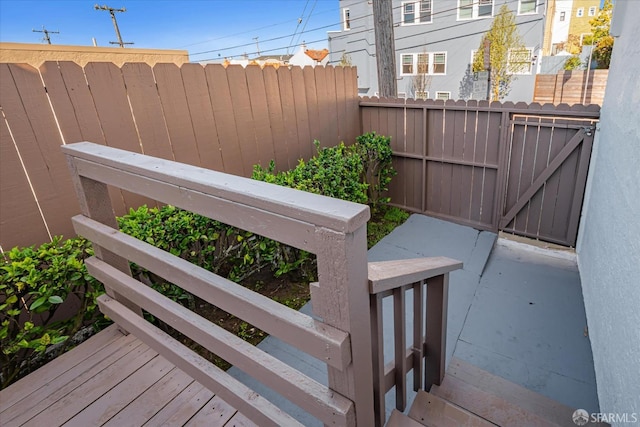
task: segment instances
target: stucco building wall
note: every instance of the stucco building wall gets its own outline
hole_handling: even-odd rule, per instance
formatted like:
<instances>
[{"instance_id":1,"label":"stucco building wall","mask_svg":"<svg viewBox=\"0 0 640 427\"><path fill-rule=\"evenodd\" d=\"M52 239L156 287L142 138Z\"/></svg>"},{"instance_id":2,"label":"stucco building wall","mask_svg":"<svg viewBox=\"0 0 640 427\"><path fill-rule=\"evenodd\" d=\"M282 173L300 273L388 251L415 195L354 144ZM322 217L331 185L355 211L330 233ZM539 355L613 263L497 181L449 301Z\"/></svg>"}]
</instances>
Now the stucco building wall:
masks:
<instances>
[{"instance_id":1,"label":"stucco building wall","mask_svg":"<svg viewBox=\"0 0 640 427\"><path fill-rule=\"evenodd\" d=\"M83 46L51 45L45 44L5 43L0 43L0 63L26 63L38 68L44 61L71 61L83 66L90 62L112 62L118 66L122 65L126 62L142 62L152 65L159 63L174 63L178 65L189 62L188 52L183 50L168 50Z\"/></svg>"},{"instance_id":2,"label":"stucco building wall","mask_svg":"<svg viewBox=\"0 0 640 427\"><path fill-rule=\"evenodd\" d=\"M602 108L600 124L596 136L577 249L589 334L591 339L601 413L627 414L627 421L636 412L636 423L626 424L616 421L612 425L637 425L640 421L640 201L640 121L637 116L640 109L640 46L637 41L637 24L640 19L640 9L630 1L618 1L615 6L611 34L616 36L606 92Z\"/></svg>"}]
</instances>

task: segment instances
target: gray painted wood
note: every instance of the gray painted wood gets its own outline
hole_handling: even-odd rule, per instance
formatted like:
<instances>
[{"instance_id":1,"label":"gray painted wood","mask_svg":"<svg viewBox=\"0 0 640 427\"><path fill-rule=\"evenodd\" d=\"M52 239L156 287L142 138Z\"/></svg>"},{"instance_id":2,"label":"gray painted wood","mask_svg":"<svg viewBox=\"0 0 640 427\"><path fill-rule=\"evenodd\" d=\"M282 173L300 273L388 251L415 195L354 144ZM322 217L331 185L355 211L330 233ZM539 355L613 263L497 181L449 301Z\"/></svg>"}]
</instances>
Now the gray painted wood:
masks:
<instances>
[{"instance_id":1,"label":"gray painted wood","mask_svg":"<svg viewBox=\"0 0 640 427\"><path fill-rule=\"evenodd\" d=\"M271 334L280 338L319 359L339 369L343 369L351 361L350 342L348 334L280 304L266 297L160 249L82 216L75 216L73 221L78 233L118 253L148 270L157 272L163 278L214 305L225 307L226 311Z\"/></svg>"},{"instance_id":2,"label":"gray painted wood","mask_svg":"<svg viewBox=\"0 0 640 427\"><path fill-rule=\"evenodd\" d=\"M91 274L99 280L109 284L132 300L143 306L145 310L224 359L231 362L236 366L261 382L268 384L283 395L314 415L328 423L343 425L353 409L351 402L343 397L334 393L325 386L318 383L231 333L201 317L159 293L95 258L86 260L87 267ZM176 361L176 366L184 369L185 360ZM159 352L166 356L165 351L160 347ZM231 402L235 407L243 408L236 403ZM219 393L216 388L211 390ZM176 345L180 344L174 340Z\"/></svg>"},{"instance_id":3,"label":"gray painted wood","mask_svg":"<svg viewBox=\"0 0 640 427\"><path fill-rule=\"evenodd\" d=\"M300 424L274 406L205 359L195 353L168 335L141 318L132 314L126 307L105 295L101 295L98 299L101 310L119 324L123 325L140 339L161 353L168 360L210 389L240 410L247 413L261 424L267 426L300 426Z\"/></svg>"}]
</instances>

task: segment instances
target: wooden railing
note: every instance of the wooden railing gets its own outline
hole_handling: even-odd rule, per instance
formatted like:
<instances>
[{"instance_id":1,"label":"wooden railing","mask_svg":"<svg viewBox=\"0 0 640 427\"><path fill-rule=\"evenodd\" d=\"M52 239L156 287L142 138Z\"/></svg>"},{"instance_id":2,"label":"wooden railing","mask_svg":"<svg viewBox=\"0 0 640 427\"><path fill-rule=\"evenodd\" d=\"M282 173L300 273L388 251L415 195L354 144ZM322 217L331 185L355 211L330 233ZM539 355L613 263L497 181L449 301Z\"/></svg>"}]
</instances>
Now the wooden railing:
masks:
<instances>
[{"instance_id":1,"label":"wooden railing","mask_svg":"<svg viewBox=\"0 0 640 427\"><path fill-rule=\"evenodd\" d=\"M366 250L366 224L370 214L367 206L321 196L196 167L85 142L63 146L83 214L73 217L75 231L93 241L96 256L86 261L90 273L104 283L107 293L99 298L100 309L122 328L131 333L260 425L300 425L296 420L141 317L142 308L273 389L327 425L370 426L374 425L372 365ZM316 254L319 284L312 289L311 297L315 313L322 321L290 309L219 276L118 231L107 187L114 186L164 203L171 204ZM129 261L134 262L201 298L275 336L326 363L328 371L328 388L162 295L130 276Z\"/></svg>"},{"instance_id":2,"label":"wooden railing","mask_svg":"<svg viewBox=\"0 0 640 427\"><path fill-rule=\"evenodd\" d=\"M423 371L425 389L443 380L445 366L448 273L462 266L460 262L443 257L368 263L366 259L366 224L370 212L366 206L95 144L85 142L63 146L83 214L72 218L76 232L92 241L96 255L85 261L89 272L105 285L106 294L98 298L100 309L126 331L132 333L164 357L261 426L301 425L296 420L143 318L143 309L282 395L327 425L352 426L382 426L385 422L385 392L396 386L397 409L404 410L406 403L406 373L414 369L414 389L421 388ZM189 262L119 231L109 196L109 185L191 211L316 254L319 282L311 285L311 301L314 313L321 321L291 309ZM133 262L206 301L303 351L327 364L329 387L325 386L166 297L132 277L128 262ZM383 352L382 321L382 299L392 295L394 299L395 361L385 367ZM405 292L413 290L413 343L408 349L405 342ZM423 289L426 280L427 297L426 318ZM426 356L426 369L421 367Z\"/></svg>"},{"instance_id":3,"label":"wooden railing","mask_svg":"<svg viewBox=\"0 0 640 427\"><path fill-rule=\"evenodd\" d=\"M396 408L400 411L405 411L407 399L407 374L413 369L413 387L416 392L423 386L423 371L424 373L424 389L428 391L433 384L440 385L445 373L446 353L446 340L449 272L463 267L461 262L445 257L436 257L393 261L373 262L368 265L373 354L373 367L375 426L382 426L385 422L385 394L395 386L396 398ZM384 361L382 299L393 296L393 303L394 359L386 365ZM412 344L407 348L406 341L406 295L409 290L413 292L412 323ZM426 317L424 292L426 282Z\"/></svg>"}]
</instances>

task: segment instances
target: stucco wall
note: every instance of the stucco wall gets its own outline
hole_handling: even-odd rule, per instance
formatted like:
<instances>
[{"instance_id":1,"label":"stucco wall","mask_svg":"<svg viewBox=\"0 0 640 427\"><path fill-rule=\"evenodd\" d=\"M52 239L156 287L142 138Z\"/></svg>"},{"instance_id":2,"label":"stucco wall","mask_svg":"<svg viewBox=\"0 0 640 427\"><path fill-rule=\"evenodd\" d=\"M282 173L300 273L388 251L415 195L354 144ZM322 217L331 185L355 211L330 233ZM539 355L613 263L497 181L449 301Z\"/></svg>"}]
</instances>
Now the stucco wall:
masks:
<instances>
[{"instance_id":1,"label":"stucco wall","mask_svg":"<svg viewBox=\"0 0 640 427\"><path fill-rule=\"evenodd\" d=\"M179 65L189 62L188 52L183 50L166 50L104 47L37 44L11 43L0 43L0 63L26 63L38 68L45 61L73 61L83 66L90 62L112 62L119 66L127 62L142 62L152 65L160 62L165 63L174 63Z\"/></svg>"},{"instance_id":2,"label":"stucco wall","mask_svg":"<svg viewBox=\"0 0 640 427\"><path fill-rule=\"evenodd\" d=\"M637 23L640 19L640 8L627 2L618 1L616 5L612 33L621 35L615 40L608 83L602 109L600 127L596 136L577 250L590 337L592 343L599 400L601 412L627 413L635 412L640 423L640 121L638 113L640 109L640 46L637 41Z\"/></svg>"}]
</instances>

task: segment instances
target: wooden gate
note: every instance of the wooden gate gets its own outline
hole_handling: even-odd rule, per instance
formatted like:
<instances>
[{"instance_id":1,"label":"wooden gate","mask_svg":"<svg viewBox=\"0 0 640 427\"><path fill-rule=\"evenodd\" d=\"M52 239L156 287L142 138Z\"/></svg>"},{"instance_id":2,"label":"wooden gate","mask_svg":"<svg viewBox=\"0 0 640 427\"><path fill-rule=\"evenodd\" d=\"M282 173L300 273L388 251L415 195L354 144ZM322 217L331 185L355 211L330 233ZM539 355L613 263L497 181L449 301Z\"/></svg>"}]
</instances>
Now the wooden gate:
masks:
<instances>
[{"instance_id":1,"label":"wooden gate","mask_svg":"<svg viewBox=\"0 0 640 427\"><path fill-rule=\"evenodd\" d=\"M580 215L595 128L594 120L565 117L556 117L514 114L511 119L508 137L508 151L501 213L498 225L499 230L570 246L575 246Z\"/></svg>"},{"instance_id":2,"label":"wooden gate","mask_svg":"<svg viewBox=\"0 0 640 427\"><path fill-rule=\"evenodd\" d=\"M575 245L595 126L600 110L598 106L507 103L476 101L426 101L362 98L360 105L363 132L373 131L390 136L394 157L394 166L399 173L391 183L389 192L393 204L402 208L485 230L504 231L568 246Z\"/></svg>"}]
</instances>

